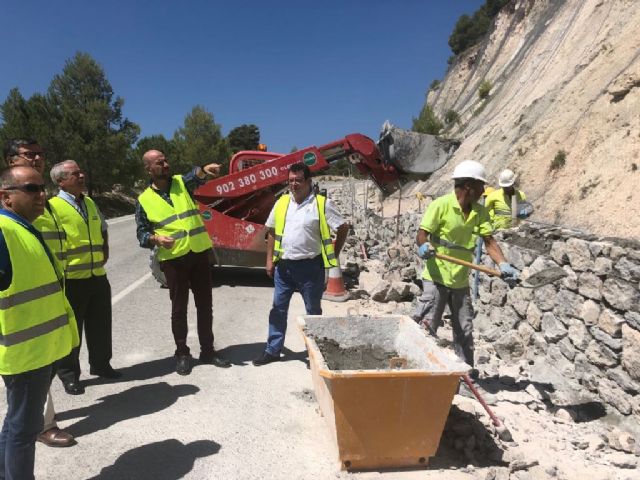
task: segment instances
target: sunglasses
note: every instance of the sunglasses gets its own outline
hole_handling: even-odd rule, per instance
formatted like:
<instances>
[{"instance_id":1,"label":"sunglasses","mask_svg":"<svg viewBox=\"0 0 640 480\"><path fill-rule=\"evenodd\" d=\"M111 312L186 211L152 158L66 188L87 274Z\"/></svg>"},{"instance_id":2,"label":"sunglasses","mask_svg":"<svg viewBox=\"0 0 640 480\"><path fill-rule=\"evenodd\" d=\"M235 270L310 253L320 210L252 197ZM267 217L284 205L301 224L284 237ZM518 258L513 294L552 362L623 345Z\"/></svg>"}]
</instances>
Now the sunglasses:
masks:
<instances>
[{"instance_id":1,"label":"sunglasses","mask_svg":"<svg viewBox=\"0 0 640 480\"><path fill-rule=\"evenodd\" d=\"M38 156L42 159L46 158L45 157L45 154L41 152L26 151L24 152L20 152L16 155L22 157L34 161Z\"/></svg>"},{"instance_id":2,"label":"sunglasses","mask_svg":"<svg viewBox=\"0 0 640 480\"><path fill-rule=\"evenodd\" d=\"M14 186L6 187L2 189L7 191L14 190L18 190L29 193L41 193L45 192L45 184L26 183L26 184Z\"/></svg>"}]
</instances>

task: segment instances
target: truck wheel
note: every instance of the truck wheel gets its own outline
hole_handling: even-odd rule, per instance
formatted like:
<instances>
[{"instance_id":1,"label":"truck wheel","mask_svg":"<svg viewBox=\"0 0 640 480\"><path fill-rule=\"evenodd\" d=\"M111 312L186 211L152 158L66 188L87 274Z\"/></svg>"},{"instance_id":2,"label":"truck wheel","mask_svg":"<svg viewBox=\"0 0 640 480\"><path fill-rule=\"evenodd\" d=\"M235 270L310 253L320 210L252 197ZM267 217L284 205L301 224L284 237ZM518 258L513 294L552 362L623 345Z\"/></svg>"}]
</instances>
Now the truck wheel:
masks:
<instances>
[{"instance_id":1,"label":"truck wheel","mask_svg":"<svg viewBox=\"0 0 640 480\"><path fill-rule=\"evenodd\" d=\"M168 287L164 273L161 271L159 263L157 256L158 248L154 247L151 251L149 261L151 272L156 281L160 284L161 288L168 288Z\"/></svg>"}]
</instances>

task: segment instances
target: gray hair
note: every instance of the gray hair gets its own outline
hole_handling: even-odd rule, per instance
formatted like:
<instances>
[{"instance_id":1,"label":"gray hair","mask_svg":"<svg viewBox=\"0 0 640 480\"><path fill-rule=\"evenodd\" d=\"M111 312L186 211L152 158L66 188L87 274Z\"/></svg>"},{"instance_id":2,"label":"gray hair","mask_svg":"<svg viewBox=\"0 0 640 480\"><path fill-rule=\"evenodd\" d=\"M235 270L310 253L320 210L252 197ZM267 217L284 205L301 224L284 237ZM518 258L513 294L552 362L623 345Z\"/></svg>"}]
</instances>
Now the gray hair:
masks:
<instances>
[{"instance_id":1,"label":"gray hair","mask_svg":"<svg viewBox=\"0 0 640 480\"><path fill-rule=\"evenodd\" d=\"M50 175L51 178L54 183L57 184L59 180L66 178L68 174L65 170L66 165L73 164L77 165L77 162L73 160L65 160L56 164L51 168Z\"/></svg>"}]
</instances>

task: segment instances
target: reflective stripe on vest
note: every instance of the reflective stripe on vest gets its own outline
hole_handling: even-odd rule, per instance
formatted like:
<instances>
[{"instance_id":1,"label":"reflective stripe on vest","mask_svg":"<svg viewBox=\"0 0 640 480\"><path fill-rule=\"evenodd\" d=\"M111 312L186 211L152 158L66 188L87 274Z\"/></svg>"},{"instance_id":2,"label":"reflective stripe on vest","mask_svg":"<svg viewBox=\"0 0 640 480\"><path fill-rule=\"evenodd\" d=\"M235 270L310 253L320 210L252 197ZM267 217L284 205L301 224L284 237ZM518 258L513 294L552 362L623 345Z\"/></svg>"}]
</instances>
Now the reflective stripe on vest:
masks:
<instances>
[{"instance_id":1,"label":"reflective stripe on vest","mask_svg":"<svg viewBox=\"0 0 640 480\"><path fill-rule=\"evenodd\" d=\"M8 288L0 292L0 375L13 375L43 367L67 355L79 342L75 318L72 310L64 294L62 283L63 272L55 260L51 261L39 239L21 225L5 216L0 216L0 227L8 250L12 268L12 279Z\"/></svg>"},{"instance_id":2,"label":"reflective stripe on vest","mask_svg":"<svg viewBox=\"0 0 640 480\"><path fill-rule=\"evenodd\" d=\"M69 318L66 313L53 319L44 322L38 325L7 335L0 335L0 346L10 347L46 334L66 325L69 323Z\"/></svg>"},{"instance_id":3,"label":"reflective stripe on vest","mask_svg":"<svg viewBox=\"0 0 640 480\"><path fill-rule=\"evenodd\" d=\"M37 218L32 224L41 234L47 245L52 253L60 261L63 269L65 265L66 253L66 234L62 228L60 220L48 201L42 215Z\"/></svg>"},{"instance_id":4,"label":"reflective stripe on vest","mask_svg":"<svg viewBox=\"0 0 640 480\"><path fill-rule=\"evenodd\" d=\"M501 210L495 209L497 210L494 210L495 215L502 216L506 216L511 217L512 213L511 210Z\"/></svg>"},{"instance_id":5,"label":"reflective stripe on vest","mask_svg":"<svg viewBox=\"0 0 640 480\"><path fill-rule=\"evenodd\" d=\"M458 250L469 252L475 251L475 247L473 248L468 248L460 246L454 243L432 234L430 237L430 241L435 244L443 246L449 249Z\"/></svg>"},{"instance_id":6,"label":"reflective stripe on vest","mask_svg":"<svg viewBox=\"0 0 640 480\"><path fill-rule=\"evenodd\" d=\"M85 196L84 201L87 212L87 221L71 204L59 197L55 197L49 200L57 215L66 234L66 265L65 270L69 279L86 279L92 276L105 276L103 247L102 222L97 207L91 198Z\"/></svg>"},{"instance_id":7,"label":"reflective stripe on vest","mask_svg":"<svg viewBox=\"0 0 640 480\"><path fill-rule=\"evenodd\" d=\"M485 203L489 210L493 225L495 229L501 229L510 228L513 223L512 218L513 214L511 206L511 202L513 201L513 196L511 196L511 201L507 201L507 197L503 188L491 192L487 197ZM526 199L523 192L516 189L514 194L518 204Z\"/></svg>"},{"instance_id":8,"label":"reflective stripe on vest","mask_svg":"<svg viewBox=\"0 0 640 480\"><path fill-rule=\"evenodd\" d=\"M334 245L331 236L330 228L327 222L325 214L325 209L326 197L319 195L315 195L316 207L318 211L321 242L321 252L325 268L338 266L338 264L334 249ZM281 245L286 221L286 217L291 197L289 193L280 197L274 207L274 215L275 225L273 262L276 263L281 259L283 253Z\"/></svg>"},{"instance_id":9,"label":"reflective stripe on vest","mask_svg":"<svg viewBox=\"0 0 640 480\"><path fill-rule=\"evenodd\" d=\"M174 175L172 179L169 194L173 206L169 203L149 186L138 198L139 202L153 226L155 235L171 236L176 241L170 250L159 246L158 253L159 262L183 256L192 251L196 253L206 251L212 247L212 243L197 206L191 195L185 186L181 175Z\"/></svg>"}]
</instances>

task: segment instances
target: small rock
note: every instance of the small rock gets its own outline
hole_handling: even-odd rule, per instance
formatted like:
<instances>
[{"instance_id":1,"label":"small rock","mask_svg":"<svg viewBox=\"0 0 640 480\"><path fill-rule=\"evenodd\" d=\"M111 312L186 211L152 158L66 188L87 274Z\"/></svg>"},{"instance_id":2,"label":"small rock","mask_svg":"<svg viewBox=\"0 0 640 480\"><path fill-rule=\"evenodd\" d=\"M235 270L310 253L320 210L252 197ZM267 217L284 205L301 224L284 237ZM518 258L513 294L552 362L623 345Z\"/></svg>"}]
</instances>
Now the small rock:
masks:
<instances>
[{"instance_id":1,"label":"small rock","mask_svg":"<svg viewBox=\"0 0 640 480\"><path fill-rule=\"evenodd\" d=\"M603 284L602 294L609 304L615 308L622 311L631 310L638 311L640 300L640 294L635 286L624 280L614 277L609 277Z\"/></svg>"},{"instance_id":2,"label":"small rock","mask_svg":"<svg viewBox=\"0 0 640 480\"><path fill-rule=\"evenodd\" d=\"M514 391L502 390L497 393L496 397L498 401L511 402L509 403L526 405L533 402L534 400L527 392L521 391Z\"/></svg>"},{"instance_id":3,"label":"small rock","mask_svg":"<svg viewBox=\"0 0 640 480\"><path fill-rule=\"evenodd\" d=\"M554 421L559 421L555 423L569 423L574 421L574 414L569 410L564 408L560 408L555 412L554 417Z\"/></svg>"},{"instance_id":4,"label":"small rock","mask_svg":"<svg viewBox=\"0 0 640 480\"><path fill-rule=\"evenodd\" d=\"M519 366L510 364L503 363L499 368L499 374L498 372L500 382L506 385L514 385L520 376L520 371Z\"/></svg>"},{"instance_id":5,"label":"small rock","mask_svg":"<svg viewBox=\"0 0 640 480\"><path fill-rule=\"evenodd\" d=\"M603 439L600 435L593 433L595 434L587 434L584 438L588 443L588 447L589 451L594 452L603 449L605 445L605 441Z\"/></svg>"},{"instance_id":6,"label":"small rock","mask_svg":"<svg viewBox=\"0 0 640 480\"><path fill-rule=\"evenodd\" d=\"M608 433L607 438L609 445L612 449L629 453L636 453L637 449L637 444L636 440L633 435L627 432L622 431L618 429L615 429Z\"/></svg>"},{"instance_id":7,"label":"small rock","mask_svg":"<svg viewBox=\"0 0 640 480\"><path fill-rule=\"evenodd\" d=\"M610 464L616 467L626 469L635 469L638 467L638 463L635 457L631 455L624 453L621 452L608 455L605 458Z\"/></svg>"},{"instance_id":8,"label":"small rock","mask_svg":"<svg viewBox=\"0 0 640 480\"><path fill-rule=\"evenodd\" d=\"M625 322L624 318L618 315L608 308L604 308L601 312L598 319L598 327L612 337L618 338L621 336L622 326Z\"/></svg>"},{"instance_id":9,"label":"small rock","mask_svg":"<svg viewBox=\"0 0 640 480\"><path fill-rule=\"evenodd\" d=\"M598 304L592 300L588 300L583 303L580 312L580 318L582 318L587 326L591 326L596 324L598 320L600 313L600 308Z\"/></svg>"},{"instance_id":10,"label":"small rock","mask_svg":"<svg viewBox=\"0 0 640 480\"><path fill-rule=\"evenodd\" d=\"M379 302L384 302L386 298L388 289L390 288L390 282L382 280L370 291L370 295L373 300Z\"/></svg>"},{"instance_id":11,"label":"small rock","mask_svg":"<svg viewBox=\"0 0 640 480\"><path fill-rule=\"evenodd\" d=\"M634 381L640 382L640 331L634 329L625 324L622 328L622 338L623 342L622 359L622 365Z\"/></svg>"},{"instance_id":12,"label":"small rock","mask_svg":"<svg viewBox=\"0 0 640 480\"><path fill-rule=\"evenodd\" d=\"M530 468L539 464L539 461L535 459L523 459L521 460L517 460L509 464L510 471L513 472L519 471L526 470Z\"/></svg>"}]
</instances>

